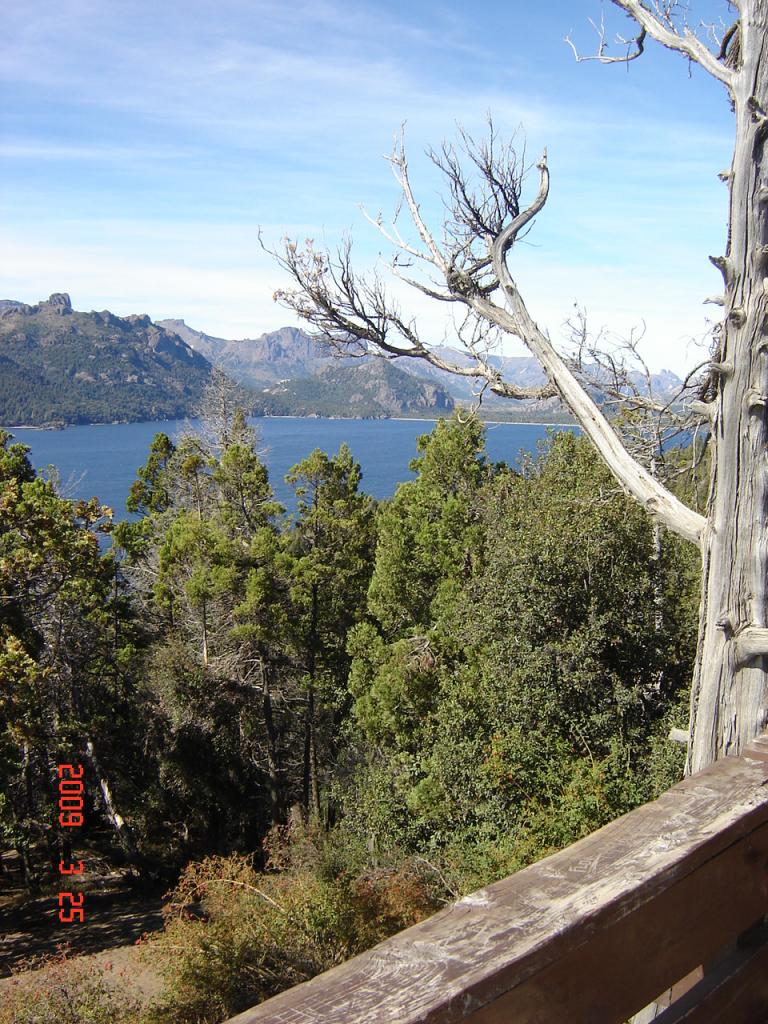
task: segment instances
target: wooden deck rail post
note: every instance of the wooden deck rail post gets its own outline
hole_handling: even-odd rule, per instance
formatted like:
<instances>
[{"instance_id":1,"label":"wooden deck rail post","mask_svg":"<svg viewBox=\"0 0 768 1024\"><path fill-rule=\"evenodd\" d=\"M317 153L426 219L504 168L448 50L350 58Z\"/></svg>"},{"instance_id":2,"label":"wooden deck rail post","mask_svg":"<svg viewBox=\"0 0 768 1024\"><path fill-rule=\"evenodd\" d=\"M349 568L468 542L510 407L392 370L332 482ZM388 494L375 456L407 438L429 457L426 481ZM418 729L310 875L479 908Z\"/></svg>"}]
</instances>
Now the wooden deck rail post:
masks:
<instances>
[{"instance_id":1,"label":"wooden deck rail post","mask_svg":"<svg viewBox=\"0 0 768 1024\"><path fill-rule=\"evenodd\" d=\"M699 966L708 965L704 978L657 1019L658 1024L751 1024L768 1019L768 943L762 921L768 913L768 736L760 737L739 757L725 759L668 790L663 795L560 852L472 894L344 964L234 1017L228 1024L455 1024L620 1024ZM752 927L750 940L737 940Z\"/></svg>"}]
</instances>

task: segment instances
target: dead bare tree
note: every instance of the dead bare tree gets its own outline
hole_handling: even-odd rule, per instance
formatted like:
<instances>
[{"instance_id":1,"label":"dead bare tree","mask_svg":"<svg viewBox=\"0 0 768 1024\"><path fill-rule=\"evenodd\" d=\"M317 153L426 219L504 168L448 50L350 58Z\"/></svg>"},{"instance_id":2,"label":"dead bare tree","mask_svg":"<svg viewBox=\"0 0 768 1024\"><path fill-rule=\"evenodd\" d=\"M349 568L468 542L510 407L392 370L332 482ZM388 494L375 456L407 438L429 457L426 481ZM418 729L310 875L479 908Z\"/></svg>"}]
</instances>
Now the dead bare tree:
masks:
<instances>
[{"instance_id":1,"label":"dead bare tree","mask_svg":"<svg viewBox=\"0 0 768 1024\"><path fill-rule=\"evenodd\" d=\"M726 254L711 260L724 276L724 294L716 299L725 308L717 353L708 366L709 380L695 412L707 416L712 442L712 476L706 517L683 504L625 448L598 406L530 314L512 274L510 256L522 233L544 206L551 186L545 153L538 163L539 190L528 206L521 206L523 166L510 148L500 144L494 129L480 145L464 134L458 150L450 146L430 155L447 182L446 217L440 238L428 228L413 190L402 139L390 159L415 234L404 237L397 222L373 221L395 249L393 272L420 292L463 313L459 334L471 361L462 366L424 344L415 325L388 296L380 279L355 274L348 243L332 256L308 243L302 249L290 242L277 257L294 284L276 296L335 346L361 355L374 350L388 357L418 358L456 374L474 378L495 394L516 399L558 394L578 420L621 486L669 530L701 546L703 574L699 643L691 700L688 771L697 771L720 756L737 751L766 725L768 686L768 341L768 186L765 145L768 134L768 60L763 43L768 36L768 5L762 0L736 0L737 21L711 47L690 30L673 0L613 0L633 21L638 34L624 41L622 58L609 57L603 37L594 58L603 62L635 60L651 39L700 65L726 88L735 112L736 134L732 166L720 176L730 188L730 221ZM549 383L542 389L517 388L504 381L487 356L498 332L521 339L541 364Z\"/></svg>"},{"instance_id":2,"label":"dead bare tree","mask_svg":"<svg viewBox=\"0 0 768 1024\"><path fill-rule=\"evenodd\" d=\"M710 437L706 403L712 398L712 377L709 358L695 365L683 380L659 389L658 376L652 372L641 352L641 343L646 328L633 329L627 337L610 338L604 327L594 334L590 331L585 311L578 309L567 322L573 349L567 363L585 387L599 399L599 403L617 429L628 452L658 479L667 484L681 475L690 476L695 488L697 510L705 504L706 494L699 494L698 479L706 454ZM680 448L686 451L688 458L679 459Z\"/></svg>"}]
</instances>

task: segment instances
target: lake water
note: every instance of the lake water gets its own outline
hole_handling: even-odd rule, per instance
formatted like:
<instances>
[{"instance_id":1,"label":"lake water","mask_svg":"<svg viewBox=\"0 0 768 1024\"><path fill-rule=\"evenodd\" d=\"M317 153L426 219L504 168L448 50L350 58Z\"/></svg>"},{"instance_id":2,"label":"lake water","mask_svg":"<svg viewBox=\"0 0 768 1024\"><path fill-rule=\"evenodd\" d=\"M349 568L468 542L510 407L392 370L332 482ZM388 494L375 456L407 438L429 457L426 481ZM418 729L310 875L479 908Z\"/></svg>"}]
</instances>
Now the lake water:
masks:
<instances>
[{"instance_id":1,"label":"lake water","mask_svg":"<svg viewBox=\"0 0 768 1024\"><path fill-rule=\"evenodd\" d=\"M290 509L293 495L283 478L289 469L317 447L333 455L345 441L363 470L362 488L379 499L393 494L397 484L413 477L407 465L415 455L417 436L431 431L435 422L420 420L342 420L280 417L252 419L277 499ZM73 426L57 431L16 428L12 432L16 439L30 447L30 459L38 469L54 465L59 473L64 495L76 498L98 497L101 502L114 508L116 519L126 518L124 503L138 467L145 463L151 441L157 432L163 431L173 439L194 427L194 421L172 421ZM531 424L489 424L487 428L487 448L490 459L515 465L521 451L532 451L547 432L547 426Z\"/></svg>"}]
</instances>

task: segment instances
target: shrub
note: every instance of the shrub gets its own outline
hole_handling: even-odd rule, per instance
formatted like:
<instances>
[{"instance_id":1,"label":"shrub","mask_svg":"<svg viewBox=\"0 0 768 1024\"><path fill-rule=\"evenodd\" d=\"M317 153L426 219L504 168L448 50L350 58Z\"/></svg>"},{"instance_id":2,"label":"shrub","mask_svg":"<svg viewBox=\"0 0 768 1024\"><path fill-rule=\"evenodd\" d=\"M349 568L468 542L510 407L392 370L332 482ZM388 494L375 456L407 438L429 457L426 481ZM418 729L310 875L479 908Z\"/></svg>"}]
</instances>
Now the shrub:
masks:
<instances>
[{"instance_id":1,"label":"shrub","mask_svg":"<svg viewBox=\"0 0 768 1024\"><path fill-rule=\"evenodd\" d=\"M216 857L188 866L170 897L165 931L149 940L147 953L160 968L168 982L162 1001L148 1013L149 1024L213 1024L342 962L389 935L424 918L435 909L427 886L414 869L407 867L392 872L380 871L355 879L344 876L327 880L303 870L273 874L257 873L248 857Z\"/></svg>"}]
</instances>

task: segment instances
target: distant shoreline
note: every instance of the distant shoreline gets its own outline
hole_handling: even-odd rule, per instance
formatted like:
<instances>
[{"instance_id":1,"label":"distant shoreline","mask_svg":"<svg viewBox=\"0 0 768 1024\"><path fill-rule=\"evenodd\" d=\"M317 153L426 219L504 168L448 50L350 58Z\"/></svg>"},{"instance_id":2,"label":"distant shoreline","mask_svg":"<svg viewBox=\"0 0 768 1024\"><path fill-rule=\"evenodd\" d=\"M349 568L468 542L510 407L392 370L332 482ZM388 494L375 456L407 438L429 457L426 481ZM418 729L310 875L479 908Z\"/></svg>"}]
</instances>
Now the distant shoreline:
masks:
<instances>
[{"instance_id":1,"label":"distant shoreline","mask_svg":"<svg viewBox=\"0 0 768 1024\"><path fill-rule=\"evenodd\" d=\"M434 423L441 419L450 418L446 416L422 417L407 417L401 416L381 417L303 416L292 414L281 415L277 414L260 416L251 416L247 419L257 422L264 419L277 420L321 420L339 422L415 422ZM20 430L51 431L59 431L74 427L112 426L145 423L167 423L193 419L196 417L184 416L151 420L96 421L85 423L65 423L54 425L14 424L10 425L0 424L0 429L7 431ZM576 421L561 421L517 419L487 419L480 417L483 426L500 425L551 426L564 428L580 426Z\"/></svg>"}]
</instances>

